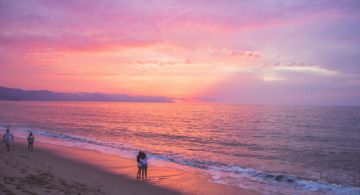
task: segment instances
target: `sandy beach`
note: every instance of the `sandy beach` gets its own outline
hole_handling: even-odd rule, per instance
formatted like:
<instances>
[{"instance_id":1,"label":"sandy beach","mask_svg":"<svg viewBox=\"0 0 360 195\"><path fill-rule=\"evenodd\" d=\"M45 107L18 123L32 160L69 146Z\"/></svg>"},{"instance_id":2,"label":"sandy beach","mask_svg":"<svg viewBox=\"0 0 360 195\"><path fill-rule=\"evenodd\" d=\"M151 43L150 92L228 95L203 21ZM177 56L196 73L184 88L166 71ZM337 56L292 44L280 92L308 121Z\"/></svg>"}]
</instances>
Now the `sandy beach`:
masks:
<instances>
[{"instance_id":1,"label":"sandy beach","mask_svg":"<svg viewBox=\"0 0 360 195\"><path fill-rule=\"evenodd\" d=\"M6 148L2 143L0 149L0 173L1 177L0 190L1 194L225 194L256 194L255 192L239 188L222 185L209 182L207 177L179 170L157 166L153 166L149 168L149 177L148 181L139 181L135 180L136 169L134 160L111 155L104 154L93 150L87 150L37 142L34 151L27 151L25 141L16 137L16 142L12 144L10 152L6 152Z\"/></svg>"}]
</instances>

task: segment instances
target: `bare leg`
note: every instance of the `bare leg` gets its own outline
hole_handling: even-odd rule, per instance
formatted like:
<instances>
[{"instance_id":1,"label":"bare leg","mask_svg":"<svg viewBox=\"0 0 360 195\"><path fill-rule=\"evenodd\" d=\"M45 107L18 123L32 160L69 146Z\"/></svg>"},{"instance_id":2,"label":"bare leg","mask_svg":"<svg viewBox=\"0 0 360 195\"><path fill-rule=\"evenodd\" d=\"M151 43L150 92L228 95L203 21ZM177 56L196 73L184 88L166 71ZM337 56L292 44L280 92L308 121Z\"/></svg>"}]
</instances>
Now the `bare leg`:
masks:
<instances>
[{"instance_id":1,"label":"bare leg","mask_svg":"<svg viewBox=\"0 0 360 195\"><path fill-rule=\"evenodd\" d=\"M139 179L141 178L141 169L138 165L138 169L137 176L136 178Z\"/></svg>"},{"instance_id":2,"label":"bare leg","mask_svg":"<svg viewBox=\"0 0 360 195\"><path fill-rule=\"evenodd\" d=\"M142 180L144 180L145 173L145 169L143 168L141 169L142 175Z\"/></svg>"},{"instance_id":3,"label":"bare leg","mask_svg":"<svg viewBox=\"0 0 360 195\"><path fill-rule=\"evenodd\" d=\"M145 180L147 180L147 166L144 170L145 174Z\"/></svg>"}]
</instances>

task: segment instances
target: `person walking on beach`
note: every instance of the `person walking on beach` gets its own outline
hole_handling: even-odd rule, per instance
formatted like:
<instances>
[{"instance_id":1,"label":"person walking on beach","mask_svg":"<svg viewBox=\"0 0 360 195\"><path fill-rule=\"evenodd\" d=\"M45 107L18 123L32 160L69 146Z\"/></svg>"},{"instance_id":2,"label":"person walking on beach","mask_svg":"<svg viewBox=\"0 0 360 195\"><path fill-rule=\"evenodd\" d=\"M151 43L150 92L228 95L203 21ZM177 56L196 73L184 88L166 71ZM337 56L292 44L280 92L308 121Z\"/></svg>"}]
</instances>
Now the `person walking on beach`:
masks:
<instances>
[{"instance_id":1,"label":"person walking on beach","mask_svg":"<svg viewBox=\"0 0 360 195\"><path fill-rule=\"evenodd\" d=\"M5 134L3 136L3 142L5 142L7 149L7 151L10 151L10 144L12 140L13 142L13 135L11 134L9 129L7 129Z\"/></svg>"},{"instance_id":2,"label":"person walking on beach","mask_svg":"<svg viewBox=\"0 0 360 195\"><path fill-rule=\"evenodd\" d=\"M33 150L33 146L35 138L32 133L31 131L27 139L28 143L28 150L32 150L31 151Z\"/></svg>"},{"instance_id":3,"label":"person walking on beach","mask_svg":"<svg viewBox=\"0 0 360 195\"><path fill-rule=\"evenodd\" d=\"M145 153L143 151L143 158L141 158L141 168L142 176L142 180L147 180L147 175L148 161L147 163L148 159Z\"/></svg>"}]
</instances>

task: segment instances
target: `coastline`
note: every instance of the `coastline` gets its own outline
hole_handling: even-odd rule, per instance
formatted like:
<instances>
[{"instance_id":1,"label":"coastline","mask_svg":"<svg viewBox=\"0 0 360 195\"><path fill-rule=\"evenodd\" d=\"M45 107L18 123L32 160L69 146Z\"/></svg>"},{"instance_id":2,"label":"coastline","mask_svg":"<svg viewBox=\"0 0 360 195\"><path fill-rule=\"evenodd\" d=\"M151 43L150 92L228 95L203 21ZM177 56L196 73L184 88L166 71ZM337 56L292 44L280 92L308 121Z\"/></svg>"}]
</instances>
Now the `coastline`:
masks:
<instances>
[{"instance_id":1,"label":"coastline","mask_svg":"<svg viewBox=\"0 0 360 195\"><path fill-rule=\"evenodd\" d=\"M258 193L247 189L210 182L208 177L205 175L187 172L178 169L154 165L150 165L149 170L149 177L148 181L139 181L135 180L136 168L134 160L127 158L103 153L93 150L74 147L63 146L36 141L34 147L34 151L27 151L24 138L15 137L15 141L12 145L11 151L7 152L3 144L0 150L2 158L0 171L2 178L0 185L0 191L6 194L29 194L33 193L38 194L78 193L85 194L190 194L242 194L249 195Z\"/></svg>"}]
</instances>

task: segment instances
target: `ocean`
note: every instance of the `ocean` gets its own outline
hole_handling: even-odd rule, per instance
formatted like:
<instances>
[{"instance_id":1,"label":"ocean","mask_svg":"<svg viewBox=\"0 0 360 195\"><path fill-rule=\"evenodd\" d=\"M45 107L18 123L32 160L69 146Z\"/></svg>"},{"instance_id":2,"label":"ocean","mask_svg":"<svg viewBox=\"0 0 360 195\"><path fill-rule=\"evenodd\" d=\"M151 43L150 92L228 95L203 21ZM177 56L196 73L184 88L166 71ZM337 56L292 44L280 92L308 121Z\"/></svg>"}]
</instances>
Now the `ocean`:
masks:
<instances>
[{"instance_id":1,"label":"ocean","mask_svg":"<svg viewBox=\"0 0 360 195\"><path fill-rule=\"evenodd\" d=\"M160 165L164 162L170 162L188 171L195 170L208 174L212 182L252 189L264 194L360 194L360 107L326 106L272 106L250 105L214 104L150 103L102 103L80 102L16 102L0 101L0 132L8 128L17 136L26 137L29 131L34 133L37 141L93 149L106 153L134 158L139 149L147 151L151 163Z\"/></svg>"}]
</instances>

